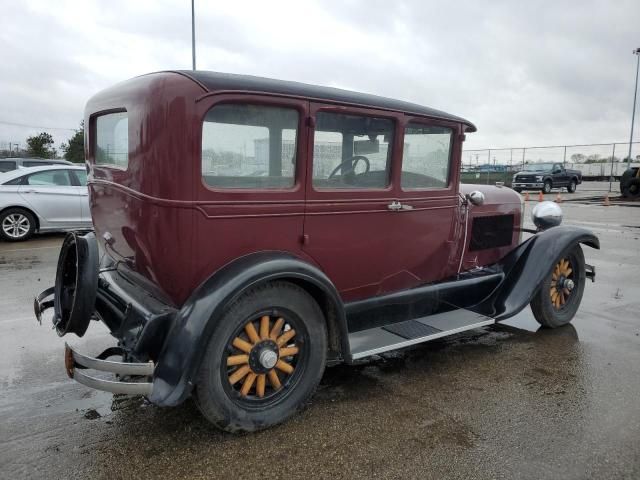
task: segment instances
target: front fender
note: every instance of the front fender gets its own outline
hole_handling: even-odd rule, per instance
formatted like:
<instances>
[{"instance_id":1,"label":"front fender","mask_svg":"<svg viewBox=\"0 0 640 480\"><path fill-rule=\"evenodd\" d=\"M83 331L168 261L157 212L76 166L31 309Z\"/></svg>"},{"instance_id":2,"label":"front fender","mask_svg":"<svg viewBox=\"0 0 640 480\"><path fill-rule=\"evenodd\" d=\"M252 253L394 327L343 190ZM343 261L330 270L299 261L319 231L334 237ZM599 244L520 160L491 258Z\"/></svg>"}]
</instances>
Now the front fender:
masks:
<instances>
[{"instance_id":1,"label":"front fender","mask_svg":"<svg viewBox=\"0 0 640 480\"><path fill-rule=\"evenodd\" d=\"M280 279L291 279L310 284L324 293L333 305L342 343L343 355L348 354L347 331L343 304L337 291L326 275L314 266L286 252L260 252L245 256L227 265L215 273L195 290L177 314L165 341L154 375L153 392L150 399L155 405L172 406L181 403L190 393L210 337L217 324L221 319L225 308L248 289L259 283Z\"/></svg>"},{"instance_id":2,"label":"front fender","mask_svg":"<svg viewBox=\"0 0 640 480\"><path fill-rule=\"evenodd\" d=\"M554 262L566 249L578 244L584 244L596 249L600 248L599 240L591 231L582 228L567 226L558 226L537 234L533 236L521 244L501 260L498 264L505 274L504 279L488 299L479 306L478 310L498 320L504 320L517 314L529 304L544 279L550 276L554 267Z\"/></svg>"}]
</instances>

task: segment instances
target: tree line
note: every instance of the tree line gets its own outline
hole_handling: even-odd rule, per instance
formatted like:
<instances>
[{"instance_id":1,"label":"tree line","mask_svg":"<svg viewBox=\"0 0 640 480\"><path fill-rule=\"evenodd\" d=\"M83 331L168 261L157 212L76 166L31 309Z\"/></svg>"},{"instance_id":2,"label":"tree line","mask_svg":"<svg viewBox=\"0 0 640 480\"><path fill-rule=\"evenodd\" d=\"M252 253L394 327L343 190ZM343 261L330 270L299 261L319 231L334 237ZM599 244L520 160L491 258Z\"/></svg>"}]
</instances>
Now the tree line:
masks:
<instances>
[{"instance_id":1,"label":"tree line","mask_svg":"<svg viewBox=\"0 0 640 480\"><path fill-rule=\"evenodd\" d=\"M0 152L0 157L17 156L24 156L49 159L58 158L58 151L54 145L55 143L52 135L46 132L42 132L38 134L26 138L27 150L17 155L13 152L4 150ZM80 122L80 129L75 130L73 136L65 143L61 143L60 148L64 159L76 163L84 163L84 122Z\"/></svg>"}]
</instances>

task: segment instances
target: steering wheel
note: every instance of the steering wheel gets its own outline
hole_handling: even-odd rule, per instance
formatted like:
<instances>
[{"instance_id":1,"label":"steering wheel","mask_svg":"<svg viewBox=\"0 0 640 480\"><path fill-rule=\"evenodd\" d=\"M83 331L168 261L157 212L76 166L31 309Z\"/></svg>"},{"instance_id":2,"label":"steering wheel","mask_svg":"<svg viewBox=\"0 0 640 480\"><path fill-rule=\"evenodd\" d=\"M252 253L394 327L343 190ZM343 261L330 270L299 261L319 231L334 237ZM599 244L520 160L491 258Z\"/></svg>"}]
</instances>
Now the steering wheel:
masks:
<instances>
[{"instance_id":1,"label":"steering wheel","mask_svg":"<svg viewBox=\"0 0 640 480\"><path fill-rule=\"evenodd\" d=\"M350 175L355 173L355 167L359 161L363 161L366 165L364 173L368 173L370 170L370 163L367 157L361 155L357 155L343 161L332 171L328 177L329 180L334 177L341 170L344 165L350 165L350 168L346 171L341 173L343 175Z\"/></svg>"}]
</instances>

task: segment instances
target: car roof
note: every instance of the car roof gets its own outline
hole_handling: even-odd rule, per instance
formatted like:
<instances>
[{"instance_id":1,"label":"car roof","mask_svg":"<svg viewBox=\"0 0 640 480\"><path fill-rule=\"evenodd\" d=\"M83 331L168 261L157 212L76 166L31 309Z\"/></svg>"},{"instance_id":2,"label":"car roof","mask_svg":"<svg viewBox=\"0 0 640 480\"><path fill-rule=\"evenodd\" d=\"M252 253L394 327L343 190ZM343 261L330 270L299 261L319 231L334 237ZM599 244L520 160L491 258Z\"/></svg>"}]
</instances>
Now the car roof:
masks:
<instances>
[{"instance_id":1,"label":"car roof","mask_svg":"<svg viewBox=\"0 0 640 480\"><path fill-rule=\"evenodd\" d=\"M286 81L254 76L205 71L175 70L174 72L192 79L209 92L220 91L239 91L287 95L323 101L336 102L420 115L467 124L467 132L477 131L475 125L466 119L438 110L412 103L379 96L336 88L312 85L293 81Z\"/></svg>"},{"instance_id":2,"label":"car roof","mask_svg":"<svg viewBox=\"0 0 640 480\"><path fill-rule=\"evenodd\" d=\"M42 171L55 170L86 170L86 166L66 165L52 165L29 167L21 168L4 173L0 173L0 184L28 174L35 173Z\"/></svg>"},{"instance_id":3,"label":"car roof","mask_svg":"<svg viewBox=\"0 0 640 480\"><path fill-rule=\"evenodd\" d=\"M48 162L52 164L72 165L73 163L66 160L60 159L51 159L35 157L10 157L6 158L0 158L0 161L21 161L19 162L29 161Z\"/></svg>"}]
</instances>

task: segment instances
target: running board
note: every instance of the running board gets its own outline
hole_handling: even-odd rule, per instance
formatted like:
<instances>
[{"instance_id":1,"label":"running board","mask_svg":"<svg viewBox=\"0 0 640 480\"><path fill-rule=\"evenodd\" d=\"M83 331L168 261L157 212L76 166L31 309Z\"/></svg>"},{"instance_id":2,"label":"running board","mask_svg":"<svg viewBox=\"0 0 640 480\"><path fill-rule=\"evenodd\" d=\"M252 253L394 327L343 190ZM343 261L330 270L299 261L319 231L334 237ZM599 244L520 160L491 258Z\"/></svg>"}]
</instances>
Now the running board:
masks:
<instances>
[{"instance_id":1,"label":"running board","mask_svg":"<svg viewBox=\"0 0 640 480\"><path fill-rule=\"evenodd\" d=\"M402 348L473 329L493 324L496 320L468 310L460 309L452 311L360 331L349 334L349 342L352 361L372 355Z\"/></svg>"}]
</instances>

